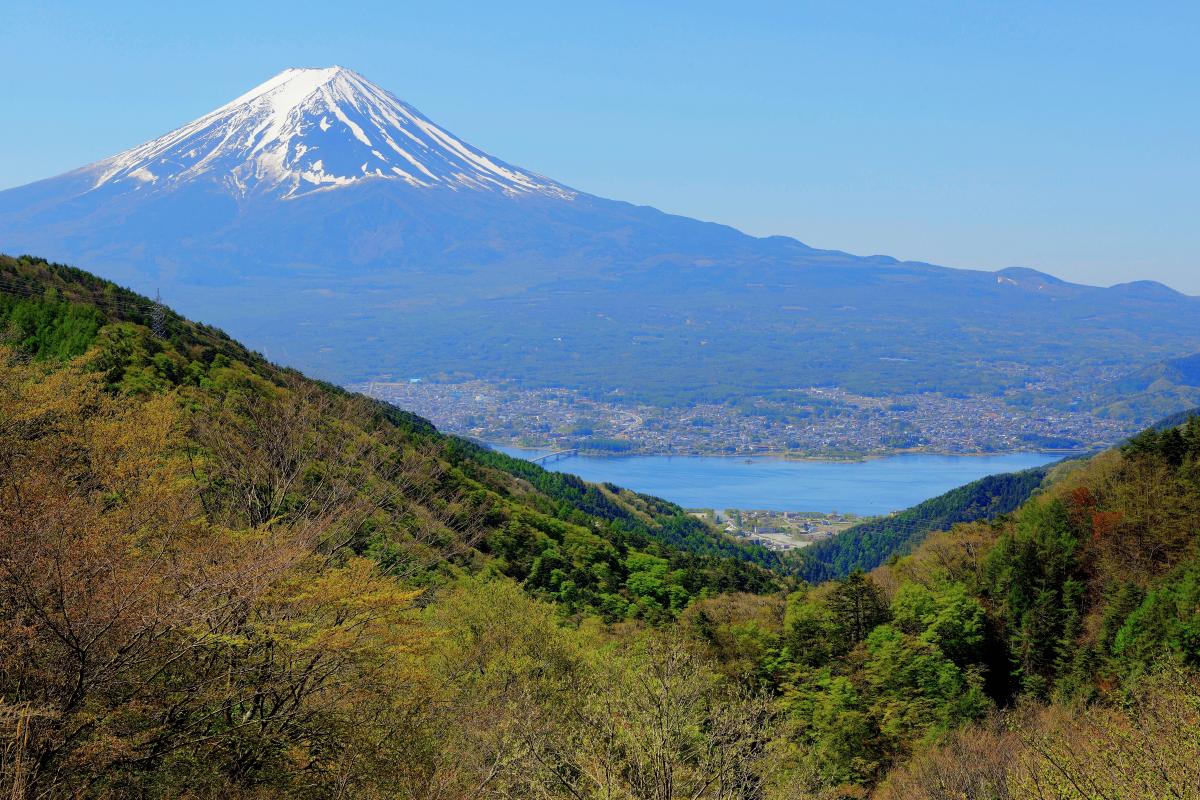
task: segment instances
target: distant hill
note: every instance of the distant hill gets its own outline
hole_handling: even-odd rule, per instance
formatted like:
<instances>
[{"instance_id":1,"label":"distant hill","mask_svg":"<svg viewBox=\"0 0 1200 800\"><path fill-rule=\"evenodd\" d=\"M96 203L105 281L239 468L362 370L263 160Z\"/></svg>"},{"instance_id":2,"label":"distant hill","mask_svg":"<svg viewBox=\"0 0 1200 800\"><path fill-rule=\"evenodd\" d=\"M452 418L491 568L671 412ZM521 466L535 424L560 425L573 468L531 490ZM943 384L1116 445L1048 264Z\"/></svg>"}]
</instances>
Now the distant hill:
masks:
<instances>
[{"instance_id":1,"label":"distant hill","mask_svg":"<svg viewBox=\"0 0 1200 800\"><path fill-rule=\"evenodd\" d=\"M911 508L886 517L877 518L853 526L826 540L802 549L793 556L798 575L812 583L841 578L856 570L874 569L895 556L907 554L931 532L948 530L956 524L990 519L1015 511L1040 487L1050 468L1042 467L1018 472L988 476L922 502Z\"/></svg>"},{"instance_id":2,"label":"distant hill","mask_svg":"<svg viewBox=\"0 0 1200 800\"><path fill-rule=\"evenodd\" d=\"M1129 369L1200 350L1200 301L1146 280L1107 288L1078 285L1030 269L964 270L814 248L788 237L751 237L731 228L591 195L484 152L444 129L405 102L347 68L288 69L229 103L161 137L61 176L0 192L0 251L37 253L84 266L151 296L157 290L183 312L221 326L272 358L337 382L421 376L502 378L664 403L752 399L767 391L833 385L868 394L931 391L984 394L1037 383L1052 401L1070 402L1062 387L1089 382L1100 369Z\"/></svg>"},{"instance_id":3,"label":"distant hill","mask_svg":"<svg viewBox=\"0 0 1200 800\"><path fill-rule=\"evenodd\" d=\"M1200 352L1193 355L1164 360L1134 372L1127 376L1102 386L1094 399L1096 413L1102 416L1136 421L1144 424L1200 405Z\"/></svg>"},{"instance_id":4,"label":"distant hill","mask_svg":"<svg viewBox=\"0 0 1200 800\"><path fill-rule=\"evenodd\" d=\"M1200 407L1197 407L1178 412L1160 420L1153 426L1155 429L1162 430L1177 427L1183 424L1193 417L1200 416Z\"/></svg>"}]
</instances>

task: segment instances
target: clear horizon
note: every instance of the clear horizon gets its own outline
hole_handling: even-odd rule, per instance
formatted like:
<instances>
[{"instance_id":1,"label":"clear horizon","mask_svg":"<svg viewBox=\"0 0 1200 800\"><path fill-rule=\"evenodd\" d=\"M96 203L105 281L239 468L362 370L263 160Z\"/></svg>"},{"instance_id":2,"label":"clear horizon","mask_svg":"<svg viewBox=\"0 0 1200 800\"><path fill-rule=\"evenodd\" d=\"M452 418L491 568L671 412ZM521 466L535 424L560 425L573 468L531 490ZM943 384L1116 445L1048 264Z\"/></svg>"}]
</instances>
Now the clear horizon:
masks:
<instances>
[{"instance_id":1,"label":"clear horizon","mask_svg":"<svg viewBox=\"0 0 1200 800\"><path fill-rule=\"evenodd\" d=\"M587 192L738 227L753 235L791 235L813 246L979 269L1026 266L1077 282L1103 285L1148 278L1193 295L1200 294L1197 182L1200 117L1196 40L1200 9L1182 3L1062 5L1012 4L966 8L930 2L901 9L881 2L834 10L815 4L754 3L732 11L710 4L565 9L547 4L404 9L371 2L337 18L322 4L213 5L205 15L145 3L124 3L120 13L83 4L18 2L8 13L11 63L36 66L6 88L7 107L19 122L0 132L0 189L51 177L152 139L227 102L286 67L342 64L389 90L465 140L491 154Z\"/></svg>"}]
</instances>

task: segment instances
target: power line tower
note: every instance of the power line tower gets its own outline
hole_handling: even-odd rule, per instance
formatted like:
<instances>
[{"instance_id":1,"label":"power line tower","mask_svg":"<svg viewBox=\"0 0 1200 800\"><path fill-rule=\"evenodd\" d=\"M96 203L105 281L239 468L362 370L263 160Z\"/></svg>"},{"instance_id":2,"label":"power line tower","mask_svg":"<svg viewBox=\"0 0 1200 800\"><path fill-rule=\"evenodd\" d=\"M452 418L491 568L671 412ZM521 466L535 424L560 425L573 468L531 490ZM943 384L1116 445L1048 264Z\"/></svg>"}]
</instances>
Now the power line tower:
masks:
<instances>
[{"instance_id":1,"label":"power line tower","mask_svg":"<svg viewBox=\"0 0 1200 800\"><path fill-rule=\"evenodd\" d=\"M161 300L161 296L156 288L156 293L151 311L151 329L154 336L160 339L166 339L166 309Z\"/></svg>"}]
</instances>

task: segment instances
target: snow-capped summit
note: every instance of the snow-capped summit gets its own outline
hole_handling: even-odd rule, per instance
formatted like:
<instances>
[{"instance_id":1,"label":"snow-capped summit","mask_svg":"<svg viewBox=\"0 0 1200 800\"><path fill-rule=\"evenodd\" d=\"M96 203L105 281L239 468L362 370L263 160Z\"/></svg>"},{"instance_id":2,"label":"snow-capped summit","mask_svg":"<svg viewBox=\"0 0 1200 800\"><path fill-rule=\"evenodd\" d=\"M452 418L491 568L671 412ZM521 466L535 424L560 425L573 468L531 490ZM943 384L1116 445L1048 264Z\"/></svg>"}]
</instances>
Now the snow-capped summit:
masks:
<instances>
[{"instance_id":1,"label":"snow-capped summit","mask_svg":"<svg viewBox=\"0 0 1200 800\"><path fill-rule=\"evenodd\" d=\"M108 186L112 188L164 189L198 180L214 181L238 197L264 192L287 198L367 180L390 179L418 187L444 187L512 193L540 193L570 198L574 192L550 180L505 164L451 135L410 106L349 69L335 66L315 69L287 69L220 108L165 135L85 168L94 174L93 189Z\"/></svg>"}]
</instances>

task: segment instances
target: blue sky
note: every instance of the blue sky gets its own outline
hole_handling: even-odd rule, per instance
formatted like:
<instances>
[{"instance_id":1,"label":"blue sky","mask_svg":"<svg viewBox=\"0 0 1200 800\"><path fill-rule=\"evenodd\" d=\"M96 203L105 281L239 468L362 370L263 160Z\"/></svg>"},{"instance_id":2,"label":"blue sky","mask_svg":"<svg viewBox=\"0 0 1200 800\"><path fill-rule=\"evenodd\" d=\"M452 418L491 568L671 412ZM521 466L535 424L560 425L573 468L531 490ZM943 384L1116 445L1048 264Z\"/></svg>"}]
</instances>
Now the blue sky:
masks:
<instances>
[{"instance_id":1,"label":"blue sky","mask_svg":"<svg viewBox=\"0 0 1200 800\"><path fill-rule=\"evenodd\" d=\"M353 68L483 150L586 191L736 226L754 234L788 234L816 246L972 267L1030 266L1088 284L1152 278L1200 295L1200 3L975 2L473 3L339 2L69 3L8 1L0 19L6 66L0 97L9 119L0 129L0 188L63 172L152 138L222 104L287 66L344 65Z\"/></svg>"}]
</instances>

